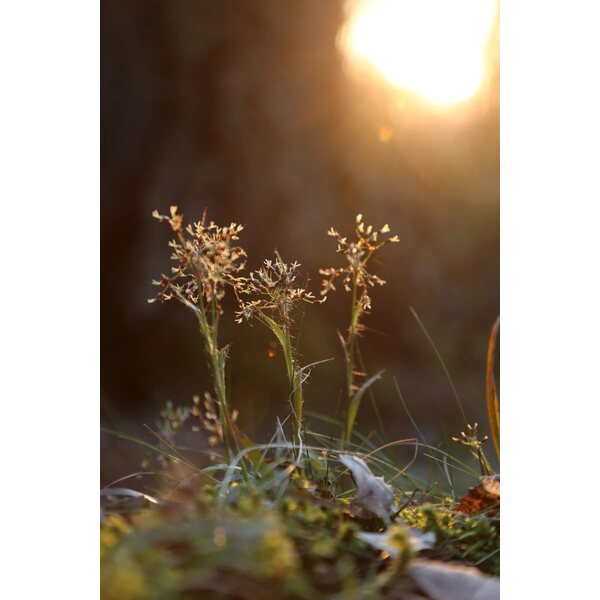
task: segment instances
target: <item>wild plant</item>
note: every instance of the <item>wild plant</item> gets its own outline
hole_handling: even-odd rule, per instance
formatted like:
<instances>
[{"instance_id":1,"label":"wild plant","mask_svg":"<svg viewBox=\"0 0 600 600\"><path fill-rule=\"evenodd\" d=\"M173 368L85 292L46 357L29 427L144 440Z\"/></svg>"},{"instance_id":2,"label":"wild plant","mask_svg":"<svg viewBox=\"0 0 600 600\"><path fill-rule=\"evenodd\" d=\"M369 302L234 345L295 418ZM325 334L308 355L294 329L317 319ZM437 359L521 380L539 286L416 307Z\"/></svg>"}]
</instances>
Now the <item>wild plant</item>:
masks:
<instances>
[{"instance_id":1,"label":"wild plant","mask_svg":"<svg viewBox=\"0 0 600 600\"><path fill-rule=\"evenodd\" d=\"M483 445L488 441L489 435L479 436L478 427L478 423L474 423L473 425L467 423L467 433L463 432L460 433L460 437L452 437L453 441L468 448L472 456L479 464L483 476L488 476L493 474L493 470L487 458L483 449Z\"/></svg>"},{"instance_id":2,"label":"wild plant","mask_svg":"<svg viewBox=\"0 0 600 600\"><path fill-rule=\"evenodd\" d=\"M345 266L322 269L323 287L319 301L300 284L300 264L286 264L278 253L256 270L243 277L245 251L237 245L241 225L221 227L203 220L186 227L174 206L167 217L154 212L155 218L168 223L174 233L171 275L154 282L160 288L155 300L180 302L196 315L213 379L214 395L194 396L192 408L180 408L168 402L157 430L158 446L114 430L109 433L156 451L159 469L149 462L141 471L115 480L102 488L102 588L106 597L179 597L202 594L236 597L326 598L371 598L404 597L413 592L414 567L428 559L412 561L422 551L475 565L488 573L499 573L499 476L495 476L482 448L488 437L480 435L476 423L454 440L468 449L486 476L462 498L456 498L451 471L478 478L478 471L437 445L428 445L397 388L402 403L422 442L412 438L387 442L352 432L363 394L380 375L367 377L358 346L371 305L370 288L386 282L369 270L371 257L383 246L398 241L386 225L376 231L357 216L354 242L329 229L346 261ZM239 305L235 321L259 321L268 327L282 348L289 385L293 434L291 442L279 418L275 433L268 443L251 443L236 426L236 412L229 409L225 379L227 347L219 347L219 326L227 291L234 293ZM351 297L350 324L342 341L345 357L347 408L342 441L303 426L303 389L308 367L301 367L297 344L298 315L304 303L323 302L339 280ZM499 436L499 399L492 375L498 323L493 329L488 350L487 397L493 441ZM447 479L451 498L431 468L427 480L408 472L421 449ZM189 429L207 431L210 450L188 446ZM452 379L423 324L412 311L443 365L462 413L467 421ZM472 580L455 597L467 598L469 585L481 585L480 574L471 567ZM150 494L124 486L124 481L142 479ZM191 451L207 454L213 464L201 465L188 456ZM223 443L227 460L217 460L213 446ZM407 462L398 463L397 451L410 451ZM141 513L130 522L124 515L135 512ZM313 416L329 423L329 415Z\"/></svg>"},{"instance_id":3,"label":"wild plant","mask_svg":"<svg viewBox=\"0 0 600 600\"><path fill-rule=\"evenodd\" d=\"M373 255L381 248L389 243L400 242L397 235L382 238L391 231L387 224L378 230L364 224L362 214L357 214L355 228L356 240L350 241L332 227L327 234L337 240L337 252L343 254L347 261L345 266L320 269L320 274L324 276L321 293L323 298L336 289L334 282L340 278L345 291L351 293L351 302L350 323L345 337L340 334L345 359L347 404L343 438L344 444L348 444L351 438L353 428L363 395L380 375L379 373L369 378L359 364L359 356L358 339L364 330L362 319L371 310L371 298L368 290L376 285L383 286L386 282L368 270L368 264Z\"/></svg>"},{"instance_id":4,"label":"wild plant","mask_svg":"<svg viewBox=\"0 0 600 600\"><path fill-rule=\"evenodd\" d=\"M225 373L229 346L219 347L219 325L223 310L222 303L227 288L235 286L240 273L245 267L243 260L246 254L243 248L236 244L243 227L235 223L221 227L210 221L207 225L205 213L199 222L184 226L183 215L179 214L176 206L171 206L168 217L153 211L153 217L169 224L176 237L168 245L173 250L171 258L175 263L169 276L162 274L160 279L152 282L160 288L155 298L148 302L176 300L193 311L197 319L208 358L218 408L220 424L218 431L222 437L227 459L231 459L232 447L239 451L237 439L227 397Z\"/></svg>"},{"instance_id":5,"label":"wild plant","mask_svg":"<svg viewBox=\"0 0 600 600\"><path fill-rule=\"evenodd\" d=\"M262 267L250 273L248 277L240 278L236 287L240 308L236 314L238 323L257 319L269 328L281 346L285 361L287 376L290 388L290 399L295 442L300 444L303 424L303 384L304 374L299 362L298 354L293 333L295 320L300 304L319 302L312 293L297 285L300 264L296 262L288 264L283 261L278 252L273 260L265 260Z\"/></svg>"}]
</instances>

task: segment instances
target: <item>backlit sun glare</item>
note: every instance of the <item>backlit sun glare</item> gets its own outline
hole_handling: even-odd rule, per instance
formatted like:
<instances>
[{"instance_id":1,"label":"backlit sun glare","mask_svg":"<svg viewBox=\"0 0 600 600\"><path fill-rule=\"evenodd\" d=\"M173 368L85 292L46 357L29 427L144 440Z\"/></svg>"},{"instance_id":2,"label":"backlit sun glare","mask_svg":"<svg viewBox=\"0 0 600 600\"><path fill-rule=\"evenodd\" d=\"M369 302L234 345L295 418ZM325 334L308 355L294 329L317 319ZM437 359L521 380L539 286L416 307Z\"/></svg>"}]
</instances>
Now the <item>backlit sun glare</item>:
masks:
<instances>
[{"instance_id":1,"label":"backlit sun glare","mask_svg":"<svg viewBox=\"0 0 600 600\"><path fill-rule=\"evenodd\" d=\"M466 101L475 95L482 85L485 71L485 45L489 39L497 8L497 0L353 0L349 5L349 17L341 40L343 51L351 61L369 65L395 87L408 90L432 102L439 104L452 104Z\"/></svg>"}]
</instances>

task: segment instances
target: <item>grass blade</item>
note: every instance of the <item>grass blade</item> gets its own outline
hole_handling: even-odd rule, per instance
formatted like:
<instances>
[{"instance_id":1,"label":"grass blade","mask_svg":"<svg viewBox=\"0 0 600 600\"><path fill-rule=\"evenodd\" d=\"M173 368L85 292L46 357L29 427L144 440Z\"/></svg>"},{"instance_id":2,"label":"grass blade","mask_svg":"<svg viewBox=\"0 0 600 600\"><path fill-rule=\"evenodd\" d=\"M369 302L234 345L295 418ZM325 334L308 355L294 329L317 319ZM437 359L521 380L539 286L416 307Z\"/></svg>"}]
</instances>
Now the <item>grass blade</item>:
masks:
<instances>
[{"instance_id":1,"label":"grass blade","mask_svg":"<svg viewBox=\"0 0 600 600\"><path fill-rule=\"evenodd\" d=\"M451 376L440 353L439 352L429 333L416 312L412 307L409 307L410 311L422 330L435 353L444 371L458 405L462 416L466 425L468 422L461 401Z\"/></svg>"},{"instance_id":2,"label":"grass blade","mask_svg":"<svg viewBox=\"0 0 600 600\"><path fill-rule=\"evenodd\" d=\"M382 370L377 373L365 381L353 396L347 411L345 440L349 441L361 401L364 394L371 385L381 377L384 371Z\"/></svg>"}]
</instances>

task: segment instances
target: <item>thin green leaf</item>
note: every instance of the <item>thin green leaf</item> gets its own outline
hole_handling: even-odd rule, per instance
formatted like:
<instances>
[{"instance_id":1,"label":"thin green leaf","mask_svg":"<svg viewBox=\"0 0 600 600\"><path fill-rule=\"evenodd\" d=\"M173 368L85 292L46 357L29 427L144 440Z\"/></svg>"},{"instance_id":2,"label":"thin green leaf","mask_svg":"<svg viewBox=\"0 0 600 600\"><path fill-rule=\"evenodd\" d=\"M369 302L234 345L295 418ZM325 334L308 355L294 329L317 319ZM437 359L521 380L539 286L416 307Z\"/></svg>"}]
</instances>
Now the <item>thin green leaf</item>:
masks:
<instances>
[{"instance_id":1,"label":"thin green leaf","mask_svg":"<svg viewBox=\"0 0 600 600\"><path fill-rule=\"evenodd\" d=\"M260 314L262 320L272 331L279 341L284 352L288 377L289 381L292 382L294 374L292 354L291 353L291 346L289 342L289 338L282 329L275 321L262 312Z\"/></svg>"},{"instance_id":2,"label":"thin green leaf","mask_svg":"<svg viewBox=\"0 0 600 600\"><path fill-rule=\"evenodd\" d=\"M363 395L374 382L380 379L384 371L382 370L377 373L365 381L353 396L348 409L346 420L346 439L349 439L358 411Z\"/></svg>"},{"instance_id":3,"label":"thin green leaf","mask_svg":"<svg viewBox=\"0 0 600 600\"><path fill-rule=\"evenodd\" d=\"M435 353L440 363L445 374L457 403L465 424L468 424L467 418L458 393L452 378L446 365L438 349L425 326L412 306L409 308L413 316L419 325Z\"/></svg>"}]
</instances>

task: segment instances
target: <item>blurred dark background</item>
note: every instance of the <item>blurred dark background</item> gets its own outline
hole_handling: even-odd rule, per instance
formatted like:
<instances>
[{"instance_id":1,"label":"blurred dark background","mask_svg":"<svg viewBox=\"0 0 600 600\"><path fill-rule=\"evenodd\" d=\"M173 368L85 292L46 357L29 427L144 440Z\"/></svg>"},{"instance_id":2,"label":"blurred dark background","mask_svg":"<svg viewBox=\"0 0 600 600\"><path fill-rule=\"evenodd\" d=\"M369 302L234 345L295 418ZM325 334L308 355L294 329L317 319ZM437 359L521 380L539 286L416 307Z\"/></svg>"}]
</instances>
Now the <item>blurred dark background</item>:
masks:
<instances>
[{"instance_id":1,"label":"blurred dark background","mask_svg":"<svg viewBox=\"0 0 600 600\"><path fill-rule=\"evenodd\" d=\"M385 367L386 377L373 388L388 440L413 433L392 381L394 375L419 425L431 441L444 440L464 427L444 371L408 307L413 306L427 327L451 373L470 420L479 421L485 433L485 362L488 333L499 312L499 69L496 37L490 46L487 83L478 97L463 107L442 110L420 104L377 81L349 77L335 40L344 18L344 2L333 0L228 0L102 0L101 135L101 416L103 425L142 435L141 423L154 423L166 400L188 405L192 395L211 388L194 319L176 303L146 304L154 292L150 279L169 269L168 228L150 218L154 207L164 212L174 203L189 220L197 220L205 207L216 222L245 224L242 240L253 269L277 247L287 261L300 261L315 293L319 288L318 267L340 264L333 240L325 235L330 225L351 234L357 211L376 227L388 223L402 243L384 248L375 271L389 283L373 292L373 309L361 347L370 373ZM270 337L265 329L225 322L221 342L232 342L229 387L232 405L239 408L241 427L257 437L272 433L276 415L285 416L287 387L281 355L269 359ZM348 326L349 296L340 291L324 305L307 309L299 342L305 363L336 357L315 370L305 393L307 409L333 416L343 381L342 352L335 332ZM102 435L102 480L129 473L142 454L130 445ZM364 399L357 426L366 433L379 427L369 400Z\"/></svg>"}]
</instances>

